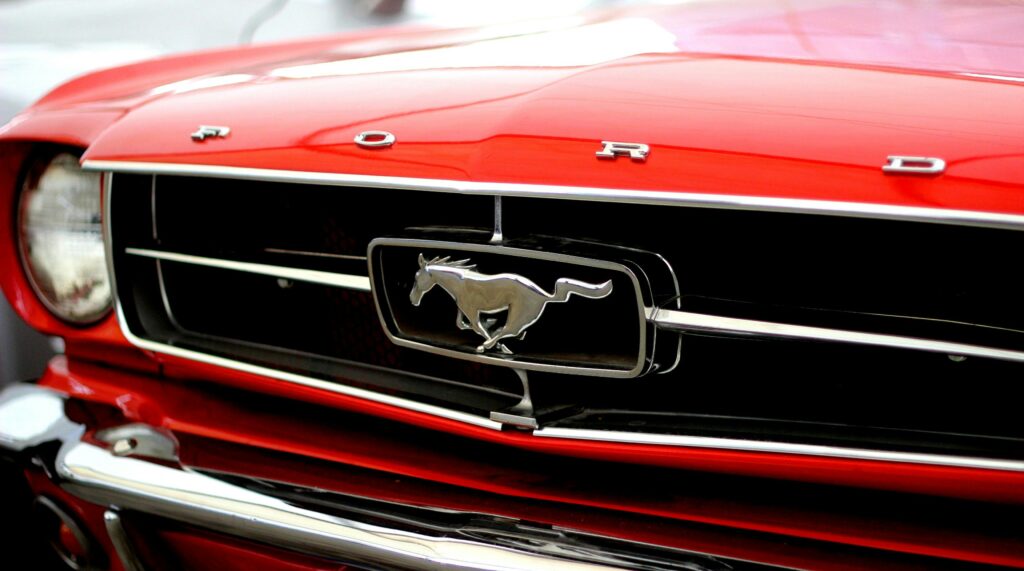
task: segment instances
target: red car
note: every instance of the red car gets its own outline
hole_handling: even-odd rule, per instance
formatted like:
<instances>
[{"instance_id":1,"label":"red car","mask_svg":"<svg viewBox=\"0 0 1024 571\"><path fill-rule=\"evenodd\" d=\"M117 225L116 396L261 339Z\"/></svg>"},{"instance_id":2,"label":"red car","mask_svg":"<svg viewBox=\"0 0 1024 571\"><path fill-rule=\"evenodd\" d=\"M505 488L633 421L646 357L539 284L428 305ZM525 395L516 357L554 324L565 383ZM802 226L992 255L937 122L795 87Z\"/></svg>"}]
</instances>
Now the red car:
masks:
<instances>
[{"instance_id":1,"label":"red car","mask_svg":"<svg viewBox=\"0 0 1024 571\"><path fill-rule=\"evenodd\" d=\"M582 17L471 29L406 28L165 58L90 74L59 87L0 130L0 218L11 222L0 246L0 281L7 299L29 324L67 344L35 383L10 386L0 396L0 442L10 557L48 543L72 569L587 568L692 569L1024 566L1024 436L1017 385L1024 377L1024 290L1017 265L1024 237L1024 14L1015 2L694 2L598 12Z\"/></svg>"}]
</instances>

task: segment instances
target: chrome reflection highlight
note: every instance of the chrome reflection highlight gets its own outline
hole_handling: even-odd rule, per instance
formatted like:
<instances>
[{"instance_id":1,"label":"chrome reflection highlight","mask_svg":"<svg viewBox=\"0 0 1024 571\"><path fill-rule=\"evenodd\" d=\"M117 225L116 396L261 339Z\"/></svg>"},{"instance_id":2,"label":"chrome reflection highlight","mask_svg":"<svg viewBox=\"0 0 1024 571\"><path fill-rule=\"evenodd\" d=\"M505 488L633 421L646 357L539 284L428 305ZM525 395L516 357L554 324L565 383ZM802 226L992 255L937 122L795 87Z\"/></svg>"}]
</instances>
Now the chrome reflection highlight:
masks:
<instances>
[{"instance_id":1,"label":"chrome reflection highlight","mask_svg":"<svg viewBox=\"0 0 1024 571\"><path fill-rule=\"evenodd\" d=\"M69 424L64 413L64 397L57 392L28 384L16 384L4 388L0 394L0 447L15 451L20 451L45 442L64 432Z\"/></svg>"},{"instance_id":2,"label":"chrome reflection highlight","mask_svg":"<svg viewBox=\"0 0 1024 571\"><path fill-rule=\"evenodd\" d=\"M382 176L176 163L160 163L135 161L94 160L83 163L86 170L161 175L199 176L280 182L395 189L475 195L511 196L706 208L811 214L875 219L900 220L944 224L1024 230L1024 215L968 210L796 198L786 198L732 194L714 194L691 192L684 188L672 191L568 186Z\"/></svg>"},{"instance_id":3,"label":"chrome reflection highlight","mask_svg":"<svg viewBox=\"0 0 1024 571\"><path fill-rule=\"evenodd\" d=\"M1024 352L1006 349L929 339L771 322L718 316L666 309L646 308L647 318L661 329L676 331L698 331L724 334L796 339L865 345L931 352L959 356L970 356L1018 362L1024 362Z\"/></svg>"},{"instance_id":4,"label":"chrome reflection highlight","mask_svg":"<svg viewBox=\"0 0 1024 571\"><path fill-rule=\"evenodd\" d=\"M154 259L258 274L285 279L331 286L358 291L370 291L370 282L369 278L362 276L263 264L243 262L196 256L178 253L136 248L126 248L125 252L131 255Z\"/></svg>"},{"instance_id":5,"label":"chrome reflection highlight","mask_svg":"<svg viewBox=\"0 0 1024 571\"><path fill-rule=\"evenodd\" d=\"M109 510L104 513L104 523L106 530L120 562L125 571L145 571L145 568L137 556L125 529L119 514L113 510Z\"/></svg>"},{"instance_id":6,"label":"chrome reflection highlight","mask_svg":"<svg viewBox=\"0 0 1024 571\"><path fill-rule=\"evenodd\" d=\"M553 293L548 293L530 280L520 275L507 273L493 275L476 272L468 260L450 261L448 257L426 260L421 253L418 258L420 269L416 272L410 298L412 305L419 306L423 296L435 286L439 285L455 300L458 310L455 325L462 330L471 330L486 340L475 349L478 354L497 347L504 354L513 354L500 340L511 338L523 339L526 329L538 321L548 303L565 303L573 293L585 298L600 299L607 297L612 291L612 284L610 280L600 284L592 284L568 278L561 278L555 282ZM507 311L505 323L497 327L497 320L486 316Z\"/></svg>"},{"instance_id":7,"label":"chrome reflection highlight","mask_svg":"<svg viewBox=\"0 0 1024 571\"><path fill-rule=\"evenodd\" d=\"M143 423L134 423L126 425L103 429L96 432L95 438L99 441L109 444L113 453L118 456L139 456L153 458L170 462L178 462L178 442L167 429L157 429Z\"/></svg>"},{"instance_id":8,"label":"chrome reflection highlight","mask_svg":"<svg viewBox=\"0 0 1024 571\"><path fill-rule=\"evenodd\" d=\"M565 27L553 29L537 29L551 24L517 23L503 31L512 35L439 47L429 47L362 57L343 55L333 61L277 68L270 72L270 78L301 79L401 72L436 69L584 67L622 59L641 54L674 53L679 51L676 36L653 19L638 17L625 17L613 20L577 26L574 20ZM381 50L376 46L365 46L366 54Z\"/></svg>"}]
</instances>

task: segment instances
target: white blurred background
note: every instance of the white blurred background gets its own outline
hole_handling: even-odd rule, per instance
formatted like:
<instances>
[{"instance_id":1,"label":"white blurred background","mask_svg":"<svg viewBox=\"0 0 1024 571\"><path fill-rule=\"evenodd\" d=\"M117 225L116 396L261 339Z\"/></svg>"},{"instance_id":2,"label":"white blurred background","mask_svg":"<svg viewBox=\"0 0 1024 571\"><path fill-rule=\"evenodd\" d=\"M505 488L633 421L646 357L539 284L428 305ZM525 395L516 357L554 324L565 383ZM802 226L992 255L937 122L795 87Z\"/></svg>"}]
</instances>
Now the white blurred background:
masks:
<instances>
[{"instance_id":1,"label":"white blurred background","mask_svg":"<svg viewBox=\"0 0 1024 571\"><path fill-rule=\"evenodd\" d=\"M75 76L98 69L167 54L240 44L251 40L255 43L327 35L356 29L411 23L444 26L465 26L531 18L571 14L587 8L625 4L626 0L389 0L0 0L0 125L54 87ZM63 345L59 339L49 340L28 327L5 301L0 302L0 384L37 377L43 370L46 360Z\"/></svg>"}]
</instances>

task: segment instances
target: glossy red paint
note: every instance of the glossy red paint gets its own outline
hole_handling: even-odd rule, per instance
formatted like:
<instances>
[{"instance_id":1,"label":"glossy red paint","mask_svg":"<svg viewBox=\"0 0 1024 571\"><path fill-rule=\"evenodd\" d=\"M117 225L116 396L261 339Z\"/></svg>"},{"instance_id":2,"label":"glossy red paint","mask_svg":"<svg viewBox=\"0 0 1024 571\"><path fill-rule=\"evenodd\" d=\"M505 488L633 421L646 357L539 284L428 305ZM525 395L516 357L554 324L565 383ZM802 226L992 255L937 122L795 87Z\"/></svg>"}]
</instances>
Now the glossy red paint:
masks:
<instances>
[{"instance_id":1,"label":"glossy red paint","mask_svg":"<svg viewBox=\"0 0 1024 571\"><path fill-rule=\"evenodd\" d=\"M313 487L361 497L371 497L405 504L497 515L634 541L799 569L839 570L875 568L898 569L905 567L891 558L877 557L878 552L859 552L854 549L837 552L837 544L811 540L803 541L788 537L785 550L780 548L775 535L756 533L736 533L735 528L697 523L711 518L672 519L647 517L642 514L481 492L418 479L353 469L345 465L316 463L303 458L279 454L268 455L262 450L229 445L206 439L188 439L183 443L186 463L227 473L254 474L267 479ZM865 542L887 549L899 544L903 547L917 545L903 553L919 553L921 544L934 542L936 535L933 528L902 528L902 542L884 542L875 537ZM1007 556L992 557L992 551L980 557L986 561L1001 561L1008 565L1020 564L1015 547L1005 551L998 546L990 544L983 549L995 549ZM817 527L836 523L842 529L856 527L858 532L868 529L866 525L854 525L834 512L817 522ZM730 511L734 522L755 514L746 510L710 502L704 506L710 510ZM961 561L976 561L980 551L960 550ZM920 562L906 561L906 568L921 569ZM873 528L893 527L891 522ZM973 543L971 549L984 547Z\"/></svg>"},{"instance_id":2,"label":"glossy red paint","mask_svg":"<svg viewBox=\"0 0 1024 571\"><path fill-rule=\"evenodd\" d=\"M1024 68L1019 61L1021 14L1001 2L857 5L853 3L810 1L789 6L704 3L610 12L583 18L461 30L408 29L176 56L90 74L61 86L0 130L0 141L49 141L86 148L86 159L144 161L466 181L503 182L842 201L1024 214ZM126 345L111 321L76 335L25 292L17 262L6 244L0 256L5 294L23 318L47 333ZM879 170L888 154L940 156L948 161L947 173L935 178L886 176ZM595 160L602 139L647 142L653 149L648 163ZM387 128L399 137L394 148L370 151L356 147L351 139L361 130ZM200 123L229 124L234 132L226 139L194 143L187 135ZM0 215L8 221L13 163L9 154L3 175Z\"/></svg>"},{"instance_id":3,"label":"glossy red paint","mask_svg":"<svg viewBox=\"0 0 1024 571\"><path fill-rule=\"evenodd\" d=\"M328 40L159 61L89 76L58 90L1 135L17 139L50 114L97 106L124 109L125 115L91 143L85 159L180 163L334 173L813 199L1024 214L1024 107L1021 96L1020 38L1006 22L1020 22L1020 14L997 3L979 3L967 11L953 3L940 3L927 23L915 22L916 11L888 4L890 24L868 34L880 17L875 7L810 2L785 12L776 8L697 5L603 16L575 22L533 23L514 35L508 28L476 32L409 32L390 38ZM889 154L937 156L948 161L947 173L935 178L884 176L880 169ZM602 139L646 142L653 148L647 164L594 159ZM388 129L399 139L393 148L368 152L353 145L354 134L367 129ZM200 123L231 125L232 136L197 144L186 136ZM944 50L941 54L916 41L925 32ZM856 38L860 50L837 47ZM970 26L957 25L954 17L972 17ZM984 57L968 57L968 46L981 51Z\"/></svg>"},{"instance_id":4,"label":"glossy red paint","mask_svg":"<svg viewBox=\"0 0 1024 571\"><path fill-rule=\"evenodd\" d=\"M88 160L142 161L483 182L500 182L841 201L1024 214L1024 36L1020 10L1000 2L883 3L863 8L850 3L792 2L791 9L715 2L476 30L403 30L175 57L92 74L66 84L0 130L0 220L12 221L17 172L33 141L82 147ZM547 439L522 433L494 431L368 401L131 348L112 316L91 328L72 327L51 315L33 295L19 264L12 227L0 244L0 285L19 314L41 332L66 338L69 356L54 359L41 382L81 399L117 407L126 417L196 436L446 483L487 493L629 512L900 551L1019 566L1024 559L1018 550L959 535L938 537L880 528L870 523L819 525L825 514L731 513L690 504L628 504L531 481L526 473L492 472L454 455L440 465L418 451L383 441L342 427L309 426L300 419L262 416L203 392L221 385L377 416L525 453L853 486L999 502L1024 503L1024 477L1021 473L798 456ZM939 177L886 177L880 168L889 153L946 158L949 170ZM647 163L596 160L601 139L650 143L653 152ZM380 129L394 132L399 142L391 149L367 151L352 144L356 132ZM201 123L231 125L230 137L196 144L187 135ZM321 442L307 439L310 430L329 433Z\"/></svg>"},{"instance_id":5,"label":"glossy red paint","mask_svg":"<svg viewBox=\"0 0 1024 571\"><path fill-rule=\"evenodd\" d=\"M553 454L666 467L747 475L810 482L863 487L1001 502L1024 503L1024 473L914 464L854 460L835 458L708 449L542 438L515 431L497 431L327 391L287 383L169 356L162 356L165 374L172 379L215 382L287 398L323 404L522 449ZM224 439L228 436L219 433L209 435ZM236 437L244 441L251 436L243 434ZM300 433L294 433L295 439L302 440ZM282 434L290 431L281 426Z\"/></svg>"},{"instance_id":6,"label":"glossy red paint","mask_svg":"<svg viewBox=\"0 0 1024 571\"><path fill-rule=\"evenodd\" d=\"M634 462L671 468L690 468L802 480L844 482L842 473L854 473L880 487L902 491L948 493L976 499L1020 502L1021 478L1013 480L980 470L962 472L919 466L605 444L558 442L522 434L469 431L452 423L447 430L463 434L459 437L405 428L361 415L330 412L330 406L345 405L325 393L316 398L321 407L298 407L281 400L238 399L239 394L187 382L172 383L69 361L58 356L40 382L80 400L117 408L126 419L171 429L184 443L183 458L200 466L222 468L232 446L239 445L295 455L293 459L277 459L261 469L251 463L243 473L263 473L276 479L311 484L304 472L321 474L314 484L334 490L349 478L332 477L332 469L361 468L486 494L616 512L907 553L1000 564L1024 566L1024 546L1002 533L993 534L987 521L947 517L935 522L915 520L915 510L892 514L889 510L895 498L878 497L886 511L862 513L850 508L841 491L827 488L795 489L753 480L720 480L682 471L658 476L612 463L593 464L592 460ZM328 461L311 471L295 462ZM191 447L188 442L222 443L211 453L208 443ZM497 443L511 444L513 449L493 446ZM364 411L387 417L381 410ZM490 504L500 511L500 502Z\"/></svg>"},{"instance_id":7,"label":"glossy red paint","mask_svg":"<svg viewBox=\"0 0 1024 571\"><path fill-rule=\"evenodd\" d=\"M93 144L85 159L176 163L387 176L793 198L1024 213L1024 112L1021 85L956 77L768 60L695 57L689 54L646 54L584 67L538 68L437 69L416 71L417 90L401 89L409 73L372 73L303 79L271 79L230 88L212 89L160 100L134 111ZM885 176L880 169L889 154L937 156L948 160L947 174L936 178ZM648 143L652 149L648 162L598 161L594 155L603 139ZM399 139L391 149L367 152L351 141L360 131L386 128ZM184 135L199 122L230 125L234 131L227 139L195 144ZM276 121L266 121L267 115L287 101L300 100L304 103ZM622 102L622 84L630 85L628 102ZM942 93L941 101L927 100L926 93Z\"/></svg>"}]
</instances>

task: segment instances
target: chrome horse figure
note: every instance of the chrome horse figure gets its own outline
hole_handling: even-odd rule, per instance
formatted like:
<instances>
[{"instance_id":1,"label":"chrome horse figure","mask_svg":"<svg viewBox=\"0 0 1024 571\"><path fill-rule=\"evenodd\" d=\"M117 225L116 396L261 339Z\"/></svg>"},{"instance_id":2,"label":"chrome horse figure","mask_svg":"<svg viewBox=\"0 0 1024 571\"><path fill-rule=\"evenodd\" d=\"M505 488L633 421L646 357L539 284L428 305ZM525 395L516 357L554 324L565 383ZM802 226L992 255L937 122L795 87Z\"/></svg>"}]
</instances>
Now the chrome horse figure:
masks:
<instances>
[{"instance_id":1,"label":"chrome horse figure","mask_svg":"<svg viewBox=\"0 0 1024 571\"><path fill-rule=\"evenodd\" d=\"M505 273L491 275L478 273L468 259L453 261L448 257L426 260L421 253L418 259L419 266L410 295L412 306L419 306L424 295L436 285L440 285L455 301L458 309L456 324L459 329L472 330L486 340L475 349L478 354L496 347L505 354L513 353L500 340L511 338L523 338L526 329L539 320L547 304L566 302L572 294L593 299L602 299L612 292L611 280L597 285L567 278L557 279L553 293L548 293L527 278L515 274ZM485 316L508 311L504 324L495 329L498 319Z\"/></svg>"}]
</instances>

